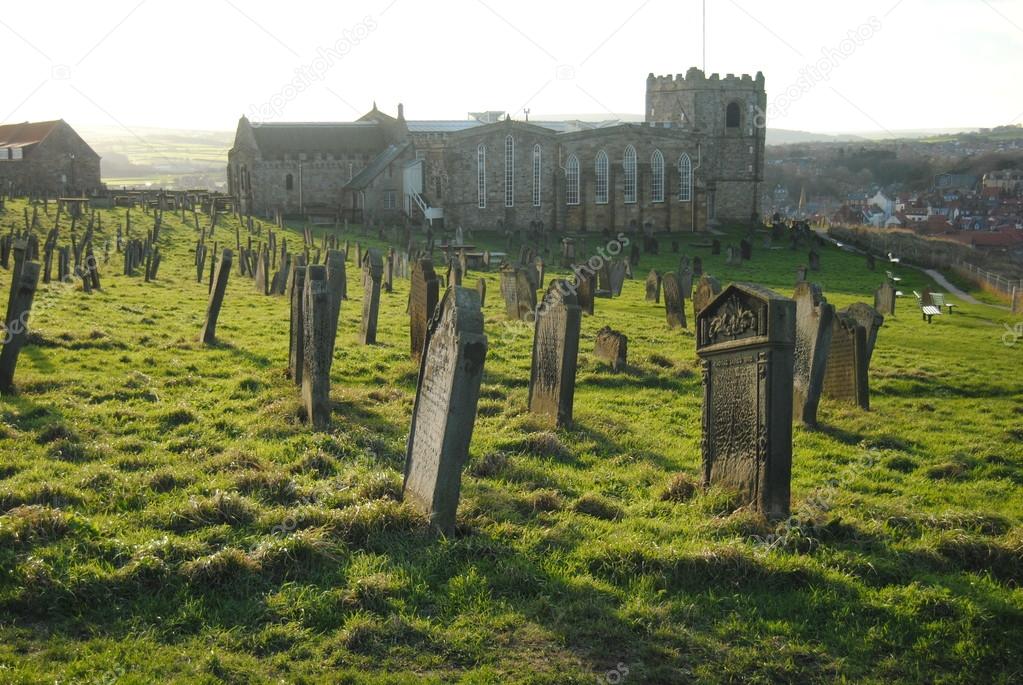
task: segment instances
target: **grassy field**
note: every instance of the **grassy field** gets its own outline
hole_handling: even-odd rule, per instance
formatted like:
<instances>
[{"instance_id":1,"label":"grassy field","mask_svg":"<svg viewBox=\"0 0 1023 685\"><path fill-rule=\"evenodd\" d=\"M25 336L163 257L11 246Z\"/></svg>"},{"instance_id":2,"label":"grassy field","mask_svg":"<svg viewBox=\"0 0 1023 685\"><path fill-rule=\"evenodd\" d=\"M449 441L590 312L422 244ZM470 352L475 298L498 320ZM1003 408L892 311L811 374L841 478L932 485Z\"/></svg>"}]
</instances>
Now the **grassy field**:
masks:
<instances>
[{"instance_id":1,"label":"grassy field","mask_svg":"<svg viewBox=\"0 0 1023 685\"><path fill-rule=\"evenodd\" d=\"M496 273L468 275L489 280L485 316L490 345L455 537L439 538L400 502L401 475L417 370L408 358L407 280L382 297L377 346L356 343L363 288L351 262L332 375L333 428L314 434L301 421L298 391L286 378L288 322L285 298L258 296L249 279L232 274L214 348L196 342L206 308L206 287L194 281L194 230L167 212L162 236L163 266L155 283L120 275L120 254L102 269L102 291L89 294L57 284L40 287L17 377L18 395L0 397L0 683L727 683L1011 683L1023 680L1023 342L1002 338L1014 321L1004 309L965 305L927 326L906 299L880 331L871 369L872 411L823 402L820 430L794 429L793 518L777 527L736 506L727 492L698 490L701 391L692 333L667 330L663 307L644 302L643 278L649 268L673 269L679 255L645 256L621 298L596 302L596 316L583 318L574 428L555 431L525 411L532 330L505 320ZM731 268L705 248L686 248L722 281L756 281L789 295L803 254L758 247L751 262ZM828 246L815 278L838 307L871 297L883 274L866 271L863 259ZM592 358L594 333L606 324L629 334L630 371L616 376ZM933 287L920 272L902 267L903 291ZM3 228L20 220L20 201L0 216ZM235 225L228 221L215 237L233 247ZM103 211L108 230L124 214ZM0 292L7 292L11 274L0 269ZM133 225L150 226L151 219L135 212Z\"/></svg>"}]
</instances>

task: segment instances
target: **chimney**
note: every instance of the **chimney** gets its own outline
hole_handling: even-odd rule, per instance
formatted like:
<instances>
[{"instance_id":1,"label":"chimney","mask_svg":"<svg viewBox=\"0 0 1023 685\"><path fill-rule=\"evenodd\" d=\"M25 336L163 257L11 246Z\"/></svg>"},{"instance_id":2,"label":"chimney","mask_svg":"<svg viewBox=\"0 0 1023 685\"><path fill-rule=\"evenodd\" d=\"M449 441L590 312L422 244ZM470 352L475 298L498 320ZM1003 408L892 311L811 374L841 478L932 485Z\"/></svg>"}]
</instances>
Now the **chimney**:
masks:
<instances>
[{"instance_id":1,"label":"chimney","mask_svg":"<svg viewBox=\"0 0 1023 685\"><path fill-rule=\"evenodd\" d=\"M398 103L397 110L397 119L400 121L404 121L404 111L402 103Z\"/></svg>"}]
</instances>

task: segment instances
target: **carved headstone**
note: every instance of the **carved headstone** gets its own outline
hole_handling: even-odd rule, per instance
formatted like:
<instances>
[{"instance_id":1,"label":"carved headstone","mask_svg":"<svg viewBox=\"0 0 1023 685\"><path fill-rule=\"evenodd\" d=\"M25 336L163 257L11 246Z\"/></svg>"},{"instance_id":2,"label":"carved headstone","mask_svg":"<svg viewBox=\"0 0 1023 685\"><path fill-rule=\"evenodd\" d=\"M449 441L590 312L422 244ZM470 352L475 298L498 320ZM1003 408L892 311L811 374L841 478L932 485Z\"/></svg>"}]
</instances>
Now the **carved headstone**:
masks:
<instances>
[{"instance_id":1,"label":"carved headstone","mask_svg":"<svg viewBox=\"0 0 1023 685\"><path fill-rule=\"evenodd\" d=\"M454 287L447 290L431 321L420 370L406 453L403 498L428 516L432 525L445 533L452 533L460 494L461 472L466 461L475 419L487 344L477 293L468 288Z\"/></svg>"},{"instance_id":2,"label":"carved headstone","mask_svg":"<svg viewBox=\"0 0 1023 685\"><path fill-rule=\"evenodd\" d=\"M869 409L869 394L866 331L854 318L839 311L834 317L832 335L828 353L823 390L824 396L837 401L856 404L864 409Z\"/></svg>"},{"instance_id":3,"label":"carved headstone","mask_svg":"<svg viewBox=\"0 0 1023 685\"><path fill-rule=\"evenodd\" d=\"M581 313L576 297L567 281L554 279L537 310L532 355L532 366L529 386L528 403L531 412L547 416L554 420L557 426L566 426L572 422L574 392L581 320Z\"/></svg>"},{"instance_id":4,"label":"carved headstone","mask_svg":"<svg viewBox=\"0 0 1023 685\"><path fill-rule=\"evenodd\" d=\"M879 328L884 324L884 316L874 308L867 304L861 302L850 305L843 310L843 313L853 317L860 325L864 327L866 339L866 361L868 369L872 354L876 341Z\"/></svg>"},{"instance_id":5,"label":"carved headstone","mask_svg":"<svg viewBox=\"0 0 1023 685\"><path fill-rule=\"evenodd\" d=\"M594 353L596 358L609 364L614 372L625 370L627 364L627 336L606 326L597 332Z\"/></svg>"},{"instance_id":6,"label":"carved headstone","mask_svg":"<svg viewBox=\"0 0 1023 685\"><path fill-rule=\"evenodd\" d=\"M439 282L430 259L426 258L420 258L413 264L410 291L410 304L409 308L410 322L411 359L419 360L425 346L428 327L439 298Z\"/></svg>"},{"instance_id":7,"label":"carved headstone","mask_svg":"<svg viewBox=\"0 0 1023 685\"><path fill-rule=\"evenodd\" d=\"M530 278L525 269L509 264L504 264L500 272L500 282L502 295L505 301L507 315L510 319L527 321L532 316L536 306L536 292Z\"/></svg>"},{"instance_id":8,"label":"carved headstone","mask_svg":"<svg viewBox=\"0 0 1023 685\"><path fill-rule=\"evenodd\" d=\"M896 303L896 291L893 285L886 280L875 290L874 299L874 308L883 315L888 316L894 316Z\"/></svg>"},{"instance_id":9,"label":"carved headstone","mask_svg":"<svg viewBox=\"0 0 1023 685\"><path fill-rule=\"evenodd\" d=\"M786 517L789 513L792 445L792 381L795 328L795 303L764 288L748 284L731 284L701 311L697 321L697 351L703 366L702 462L704 486L719 485L737 492L743 501L770 518Z\"/></svg>"},{"instance_id":10,"label":"carved headstone","mask_svg":"<svg viewBox=\"0 0 1023 685\"><path fill-rule=\"evenodd\" d=\"M797 284L793 298L796 303L796 331L794 354L794 416L808 426L815 426L817 422L817 410L823 386L828 353L833 328L834 306L827 302L818 285L803 281Z\"/></svg>"},{"instance_id":11,"label":"carved headstone","mask_svg":"<svg viewBox=\"0 0 1023 685\"><path fill-rule=\"evenodd\" d=\"M684 297L677 276L670 272L665 274L662 280L665 310L667 321L669 328L687 328L687 323L685 314Z\"/></svg>"},{"instance_id":12,"label":"carved headstone","mask_svg":"<svg viewBox=\"0 0 1023 685\"><path fill-rule=\"evenodd\" d=\"M383 270L383 261L379 252L375 249L369 248L365 254L362 261L364 293L362 317L360 325L360 342L364 344L375 344L379 311L380 292Z\"/></svg>"},{"instance_id":13,"label":"carved headstone","mask_svg":"<svg viewBox=\"0 0 1023 685\"><path fill-rule=\"evenodd\" d=\"M646 292L645 299L649 302L660 303L661 284L662 282L661 276L657 271L652 269L649 273L646 282Z\"/></svg>"},{"instance_id":14,"label":"carved headstone","mask_svg":"<svg viewBox=\"0 0 1023 685\"><path fill-rule=\"evenodd\" d=\"M213 287L209 293L209 298L205 322L199 340L205 344L211 344L215 341L217 322L224 298L232 264L232 250L224 249L215 271Z\"/></svg>"}]
</instances>

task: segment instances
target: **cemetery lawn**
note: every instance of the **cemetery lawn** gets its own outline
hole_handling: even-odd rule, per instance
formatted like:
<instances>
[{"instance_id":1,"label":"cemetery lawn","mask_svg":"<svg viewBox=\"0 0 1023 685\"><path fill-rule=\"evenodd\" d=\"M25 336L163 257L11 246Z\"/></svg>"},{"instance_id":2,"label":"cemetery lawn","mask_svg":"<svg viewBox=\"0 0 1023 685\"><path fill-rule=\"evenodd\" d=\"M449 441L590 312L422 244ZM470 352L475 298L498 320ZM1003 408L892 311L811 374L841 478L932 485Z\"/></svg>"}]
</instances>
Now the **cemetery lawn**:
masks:
<instances>
[{"instance_id":1,"label":"cemetery lawn","mask_svg":"<svg viewBox=\"0 0 1023 685\"><path fill-rule=\"evenodd\" d=\"M302 423L298 391L286 377L288 317L285 298L258 296L250 280L233 271L217 331L220 343L207 349L196 342L206 310L207 286L195 282L195 230L167 211L160 243L165 258L156 282L121 275L121 254L102 267L102 291L89 294L58 284L40 285L16 376L17 395L0 397L0 683L737 683L1013 683L1023 675L1023 340L1002 339L1016 321L1003 309L961 303L954 314L923 323L910 296L880 330L871 368L871 412L823 401L820 430L794 429L793 519L777 527L736 506L727 492L699 490L701 387L692 331L668 331L663 308L643 301L647 270L678 264L664 237L660 256L646 256L618 300L596 300L596 316L583 318L573 428L556 431L526 411L532 330L506 321L496 272L489 273L485 317L490 344L455 536L446 539L428 532L421 517L400 503L403 461L418 368L408 359L407 279L382 296L377 346L356 343L363 288L351 259L332 375L333 426L317 434ZM698 246L710 237L684 235L682 248L722 281L757 281L788 296L807 251L767 250L755 239L752 261L735 268ZM830 246L821 250L822 271L811 275L837 307L871 299L885 268L869 273L861 257ZM615 375L592 358L594 334L606 324L629 335L629 371ZM922 273L902 264L903 292L933 287ZM125 211L105 210L96 253ZM0 226L21 225L24 201L10 201ZM214 238L234 248L236 223L227 218ZM153 220L134 209L135 236ZM7 293L11 272L0 269L0 292Z\"/></svg>"}]
</instances>

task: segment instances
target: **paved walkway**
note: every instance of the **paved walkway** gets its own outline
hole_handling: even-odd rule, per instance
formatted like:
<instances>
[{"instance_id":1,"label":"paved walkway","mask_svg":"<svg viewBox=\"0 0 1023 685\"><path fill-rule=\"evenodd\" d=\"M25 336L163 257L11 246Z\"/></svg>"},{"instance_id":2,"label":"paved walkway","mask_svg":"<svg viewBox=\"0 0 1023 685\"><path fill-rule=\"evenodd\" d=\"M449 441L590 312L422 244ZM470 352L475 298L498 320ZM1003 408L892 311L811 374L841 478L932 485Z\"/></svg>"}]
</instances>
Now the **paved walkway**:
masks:
<instances>
[{"instance_id":1,"label":"paved walkway","mask_svg":"<svg viewBox=\"0 0 1023 685\"><path fill-rule=\"evenodd\" d=\"M949 292L963 301L970 304L988 304L980 301L951 284L940 272L932 269L924 269L922 270L937 283ZM997 306L995 305L987 305L990 306Z\"/></svg>"}]
</instances>

